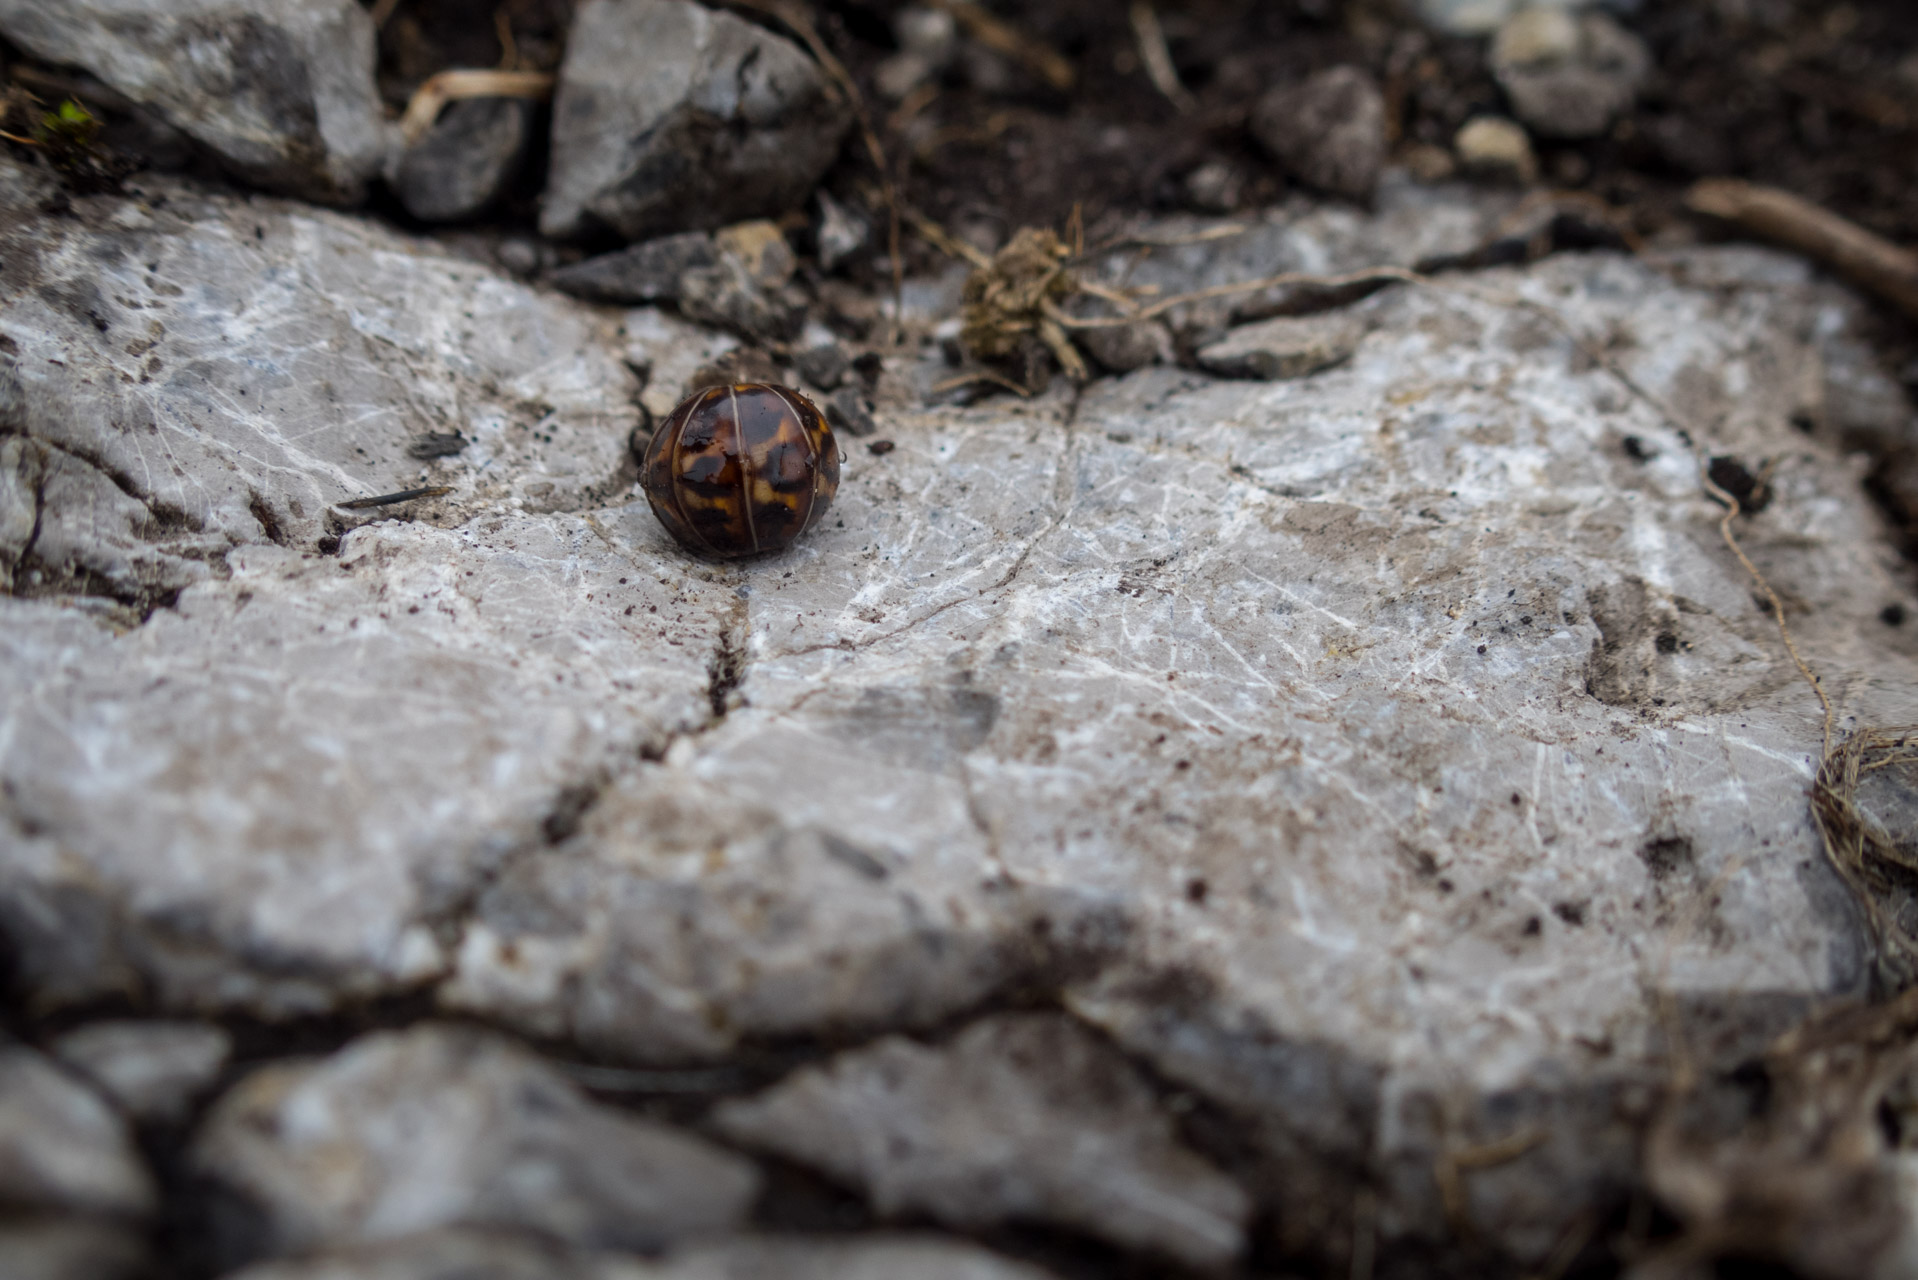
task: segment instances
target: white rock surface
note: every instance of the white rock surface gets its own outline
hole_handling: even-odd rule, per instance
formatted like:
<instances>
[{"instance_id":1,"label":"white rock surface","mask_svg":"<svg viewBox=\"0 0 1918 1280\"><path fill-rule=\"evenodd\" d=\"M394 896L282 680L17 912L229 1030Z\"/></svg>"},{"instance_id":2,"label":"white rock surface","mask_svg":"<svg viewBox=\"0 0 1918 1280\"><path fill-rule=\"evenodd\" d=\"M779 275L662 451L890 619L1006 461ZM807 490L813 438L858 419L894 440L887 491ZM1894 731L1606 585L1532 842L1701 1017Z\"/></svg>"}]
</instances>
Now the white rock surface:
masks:
<instances>
[{"instance_id":1,"label":"white rock surface","mask_svg":"<svg viewBox=\"0 0 1918 1280\"><path fill-rule=\"evenodd\" d=\"M12 1211L49 1211L133 1219L146 1215L155 1205L155 1188L122 1119L100 1098L29 1047L14 1045L0 1048L0 1207Z\"/></svg>"},{"instance_id":2,"label":"white rock surface","mask_svg":"<svg viewBox=\"0 0 1918 1280\"><path fill-rule=\"evenodd\" d=\"M750 1163L685 1132L592 1103L546 1063L511 1042L476 1030L427 1025L399 1033L370 1034L319 1064L264 1067L222 1098L194 1144L195 1166L254 1202L264 1215L266 1239L275 1251L294 1251L397 1238L452 1225L521 1229L575 1245L651 1249L677 1239L738 1227L758 1190L759 1175Z\"/></svg>"},{"instance_id":3,"label":"white rock surface","mask_svg":"<svg viewBox=\"0 0 1918 1280\"><path fill-rule=\"evenodd\" d=\"M849 105L798 45L732 14L683 0L586 0L575 13L556 90L550 175L542 206L541 229L550 236L573 236L595 229L610 229L628 240L770 216L801 203L835 157L852 113Z\"/></svg>"},{"instance_id":4,"label":"white rock surface","mask_svg":"<svg viewBox=\"0 0 1918 1280\"><path fill-rule=\"evenodd\" d=\"M1380 1246L1451 1240L1434 1162L1511 1139L1515 1156L1459 1174L1476 1236L1536 1266L1579 1212L1631 1176L1646 1101L1669 1076L1668 1007L1702 1063L1729 1064L1814 1001L1862 989L1859 920L1822 859L1804 800L1819 720L1697 483L1698 452L1777 462L1772 505L1739 526L1847 723L1918 720L1918 637L1877 620L1904 581L1850 459L1790 422L1831 399L1820 353L1851 307L1788 258L1733 248L1654 256L1569 255L1352 303L1367 334L1341 366L1284 383L1233 382L1163 367L1036 399L920 411L883 378L877 416L894 452L849 451L833 519L781 559L718 569L684 559L615 478L644 398L730 342L655 312L594 311L342 218L169 192L168 207L78 200L74 221L47 220L30 180L4 169L3 434L76 458L131 504L68 536L76 556L163 555L184 584L174 605L13 552L29 598L0 599L0 922L35 1005L125 991L162 1006L289 1014L407 990L631 1063L715 1060L763 1041L869 1035L961 1020L1008 990L1049 992L1228 1122L1248 1154L1231 1170L1289 1244L1350 1240L1356 1178L1378 1189ZM1509 204L1386 184L1378 218L1292 203L1237 240L1166 249L1137 279L1176 288L1292 268L1334 271L1470 246ZM496 421L500 441L418 469L396 459L439 402L457 427ZM323 505L418 482L420 469L457 489L410 520ZM226 282L177 318L175 296L141 292L149 252ZM149 317L197 336L146 385L126 347ZM236 407L250 362L290 370L265 411ZM505 420L513 378L551 390L555 414ZM1192 323L1271 315L1288 299L1264 297ZM283 547L249 511L251 490L273 503ZM533 494L563 464L585 479ZM1634 386L1684 417L1688 440Z\"/></svg>"},{"instance_id":5,"label":"white rock surface","mask_svg":"<svg viewBox=\"0 0 1918 1280\"><path fill-rule=\"evenodd\" d=\"M213 1084L231 1053L231 1037L221 1028L201 1023L158 1021L104 1021L87 1024L61 1036L52 1047L56 1056L88 1079L136 1120L166 1122L182 1119L193 1102Z\"/></svg>"},{"instance_id":6,"label":"white rock surface","mask_svg":"<svg viewBox=\"0 0 1918 1280\"><path fill-rule=\"evenodd\" d=\"M809 1164L864 1192L881 1215L919 1211L962 1229L1035 1222L1068 1227L1128 1248L1150 1250L1205 1269L1230 1264L1243 1249L1250 1200L1241 1188L1183 1145L1146 1082L1120 1054L1061 1014L1014 1014L977 1020L947 1045L930 1047L894 1036L790 1077L762 1095L726 1103L714 1114L718 1130L736 1141Z\"/></svg>"},{"instance_id":7,"label":"white rock surface","mask_svg":"<svg viewBox=\"0 0 1918 1280\"><path fill-rule=\"evenodd\" d=\"M237 178L269 189L328 204L356 204L385 159L389 136L374 83L375 29L364 7L348 0L0 0L0 33L45 62L82 67L211 151Z\"/></svg>"}]
</instances>

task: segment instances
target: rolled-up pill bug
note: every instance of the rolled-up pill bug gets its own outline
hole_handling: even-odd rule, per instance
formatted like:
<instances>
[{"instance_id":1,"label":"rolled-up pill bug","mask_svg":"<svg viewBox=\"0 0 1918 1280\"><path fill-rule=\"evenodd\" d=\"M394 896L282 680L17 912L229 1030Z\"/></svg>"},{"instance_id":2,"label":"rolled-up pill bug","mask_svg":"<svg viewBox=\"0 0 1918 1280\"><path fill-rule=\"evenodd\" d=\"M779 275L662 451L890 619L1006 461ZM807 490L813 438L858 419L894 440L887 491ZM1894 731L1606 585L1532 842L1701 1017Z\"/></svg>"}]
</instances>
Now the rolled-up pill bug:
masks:
<instances>
[{"instance_id":1,"label":"rolled-up pill bug","mask_svg":"<svg viewBox=\"0 0 1918 1280\"><path fill-rule=\"evenodd\" d=\"M681 545L694 554L729 559L782 551L824 515L836 494L841 456L832 431L818 408L802 393L779 384L743 383L708 387L689 396L657 427L641 458L641 485L657 518Z\"/></svg>"}]
</instances>

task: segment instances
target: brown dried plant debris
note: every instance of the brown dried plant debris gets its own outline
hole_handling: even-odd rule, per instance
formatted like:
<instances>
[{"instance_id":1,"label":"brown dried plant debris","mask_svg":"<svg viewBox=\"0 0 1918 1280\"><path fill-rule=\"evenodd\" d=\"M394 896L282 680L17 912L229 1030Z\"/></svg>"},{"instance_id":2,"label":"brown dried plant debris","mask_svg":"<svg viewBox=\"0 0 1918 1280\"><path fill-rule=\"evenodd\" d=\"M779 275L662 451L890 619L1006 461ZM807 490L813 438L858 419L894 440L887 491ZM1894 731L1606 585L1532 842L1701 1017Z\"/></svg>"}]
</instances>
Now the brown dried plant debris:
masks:
<instances>
[{"instance_id":1,"label":"brown dried plant debris","mask_svg":"<svg viewBox=\"0 0 1918 1280\"><path fill-rule=\"evenodd\" d=\"M1633 1269L1634 1280L1690 1280L1715 1274L1715 1266L1729 1261L1783 1267L1807 1280L1842 1280L1882 1272L1889 1250L1907 1225L1897 1154L1918 1141L1918 990L1882 1005L1844 1007L1807 1021L1778 1040L1761 1061L1765 1090L1755 1116L1730 1132L1698 1094L1678 1095L1653 1126L1646 1145L1646 1170L1651 1189L1683 1225L1681 1237Z\"/></svg>"},{"instance_id":2,"label":"brown dried plant debris","mask_svg":"<svg viewBox=\"0 0 1918 1280\"><path fill-rule=\"evenodd\" d=\"M1862 810L1857 800L1861 786L1876 775L1895 778L1918 792L1918 725L1860 729L1826 752L1813 784L1812 802L1828 859L1858 901L1874 943L1875 978L1882 990L1903 990L1918 982L1918 940L1902 907L1912 906L1918 881L1918 832L1893 832Z\"/></svg>"},{"instance_id":3,"label":"brown dried plant debris","mask_svg":"<svg viewBox=\"0 0 1918 1280\"><path fill-rule=\"evenodd\" d=\"M1021 354L1030 337L1037 335L1071 379L1083 382L1090 373L1062 326L1058 304L1081 288L1065 263L1072 253L1052 231L1024 227L986 265L978 266L963 286L960 341L968 352L984 362L1005 362Z\"/></svg>"}]
</instances>

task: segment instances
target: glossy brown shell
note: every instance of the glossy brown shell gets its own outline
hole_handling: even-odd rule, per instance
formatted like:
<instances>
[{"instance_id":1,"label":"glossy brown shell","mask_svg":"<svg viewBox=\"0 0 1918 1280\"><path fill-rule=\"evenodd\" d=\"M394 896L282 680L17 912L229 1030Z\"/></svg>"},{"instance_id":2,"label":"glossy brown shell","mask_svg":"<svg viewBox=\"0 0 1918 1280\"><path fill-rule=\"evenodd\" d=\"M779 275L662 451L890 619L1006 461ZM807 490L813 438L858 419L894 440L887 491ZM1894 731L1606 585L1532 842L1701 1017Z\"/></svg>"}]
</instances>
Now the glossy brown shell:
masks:
<instances>
[{"instance_id":1,"label":"glossy brown shell","mask_svg":"<svg viewBox=\"0 0 1918 1280\"><path fill-rule=\"evenodd\" d=\"M782 551L824 515L836 494L840 450L820 410L799 391L779 385L745 383L709 387L690 396L659 424L641 459L641 485L656 515L681 545L698 554L728 559Z\"/></svg>"}]
</instances>

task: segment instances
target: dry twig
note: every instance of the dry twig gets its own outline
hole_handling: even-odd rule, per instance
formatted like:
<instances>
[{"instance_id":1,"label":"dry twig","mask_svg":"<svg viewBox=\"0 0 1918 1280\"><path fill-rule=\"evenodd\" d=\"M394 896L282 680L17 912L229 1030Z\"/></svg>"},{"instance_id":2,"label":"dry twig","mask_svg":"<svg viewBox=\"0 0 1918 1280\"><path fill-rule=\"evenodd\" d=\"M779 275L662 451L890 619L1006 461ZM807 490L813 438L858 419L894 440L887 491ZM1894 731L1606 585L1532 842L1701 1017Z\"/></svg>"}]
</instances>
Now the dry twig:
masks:
<instances>
[{"instance_id":1,"label":"dry twig","mask_svg":"<svg viewBox=\"0 0 1918 1280\"><path fill-rule=\"evenodd\" d=\"M1730 223L1753 236L1800 252L1890 303L1909 317L1918 318L1918 256L1838 215L1785 191L1731 179L1709 179L1695 184L1686 195L1687 206L1695 212Z\"/></svg>"}]
</instances>

